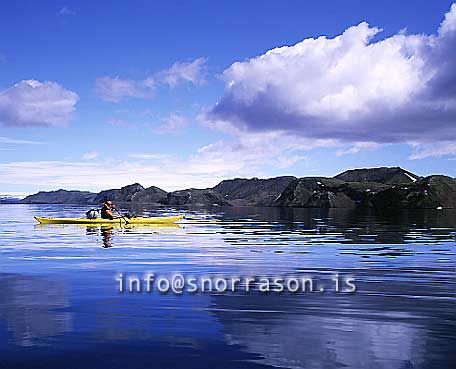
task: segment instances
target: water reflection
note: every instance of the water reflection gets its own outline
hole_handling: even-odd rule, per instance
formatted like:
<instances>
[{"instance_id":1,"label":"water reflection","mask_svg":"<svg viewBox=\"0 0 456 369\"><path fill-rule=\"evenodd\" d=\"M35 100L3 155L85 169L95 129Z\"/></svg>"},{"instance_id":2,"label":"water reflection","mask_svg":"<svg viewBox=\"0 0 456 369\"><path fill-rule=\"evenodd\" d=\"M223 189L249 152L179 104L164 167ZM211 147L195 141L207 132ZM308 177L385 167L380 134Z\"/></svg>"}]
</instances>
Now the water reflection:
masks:
<instances>
[{"instance_id":1,"label":"water reflection","mask_svg":"<svg viewBox=\"0 0 456 369\"><path fill-rule=\"evenodd\" d=\"M300 209L278 208L220 208L204 210L186 210L153 208L152 210L142 207L126 208L135 211L140 216L159 216L185 212L188 219L180 224L167 225L127 226L123 228L115 228L113 232L106 232L106 244L112 244L113 233L121 235L130 232L140 234L172 231L172 227L186 227L188 235L204 234L209 236L215 234L224 235L226 241L235 245L246 245L265 242L269 244L329 244L327 243L378 245L394 245L412 243L426 244L450 241L456 243L456 211L448 210L427 210L376 212L370 210L350 209ZM45 216L79 216L82 210L76 207L61 207L57 213L54 206ZM397 250L392 247L391 257L407 249ZM370 257L363 252L360 256ZM86 234L96 234L89 230ZM402 255L406 255L410 252L406 251ZM72 225L74 230L78 225Z\"/></svg>"},{"instance_id":2,"label":"water reflection","mask_svg":"<svg viewBox=\"0 0 456 369\"><path fill-rule=\"evenodd\" d=\"M4 322L8 331L12 333L16 344L22 346L31 346L44 344L43 339L72 331L72 314L64 309L70 307L65 284L63 282L54 280L49 278L29 277L11 274L0 274L0 321Z\"/></svg>"},{"instance_id":3,"label":"water reflection","mask_svg":"<svg viewBox=\"0 0 456 369\"><path fill-rule=\"evenodd\" d=\"M121 227L105 226L86 226L86 235L90 236L94 236L98 238L101 236L101 242L103 248L109 248L113 247L113 236L128 233L135 233L139 235L144 234L158 234L172 230L181 229L183 228L178 224L152 224L150 225L125 225Z\"/></svg>"},{"instance_id":4,"label":"water reflection","mask_svg":"<svg viewBox=\"0 0 456 369\"><path fill-rule=\"evenodd\" d=\"M408 282L398 280L383 284L361 286L362 293L347 296L339 295L282 295L272 294L212 295L211 311L223 325L225 339L228 344L240 346L248 352L259 355L264 359L260 362L276 367L297 368L410 368L450 367L456 357L451 352L456 340L452 331L455 325L454 296L448 300L439 300L424 285L421 291L409 289ZM449 278L444 293L447 297L451 296L456 284ZM417 306L417 296L429 296L428 300L422 298ZM435 355L436 350L448 353L445 355ZM434 346L439 341L439 347Z\"/></svg>"},{"instance_id":5,"label":"water reflection","mask_svg":"<svg viewBox=\"0 0 456 369\"><path fill-rule=\"evenodd\" d=\"M101 226L99 227L89 226L87 227L86 228L86 234L92 236L98 236L101 234L102 243L102 247L105 248L111 248L112 246L112 238L114 231L114 227L110 226Z\"/></svg>"},{"instance_id":6,"label":"water reflection","mask_svg":"<svg viewBox=\"0 0 456 369\"><path fill-rule=\"evenodd\" d=\"M222 214L217 216L222 220L221 225L225 230L237 234L236 242L242 242L248 239L250 235L262 235L269 236L277 241L304 241L308 243L324 243L331 242L361 244L399 244L407 242L419 242L456 241L456 211L421 210L411 211L377 212L367 210L349 209L287 209L253 208L249 209L231 208L225 208ZM289 238L280 238L288 235L297 236Z\"/></svg>"},{"instance_id":7,"label":"water reflection","mask_svg":"<svg viewBox=\"0 0 456 369\"><path fill-rule=\"evenodd\" d=\"M45 356L60 355L62 362L49 364L47 368L68 367L68 356L76 345L81 366L92 367L94 358L102 352L120 367L175 367L221 367L238 368L269 367L305 368L451 368L455 362L456 296L456 212L435 210L383 213L356 210L322 209L217 208L204 210L186 209L187 220L181 225L132 226L128 227L34 226L32 216L38 213L48 216L79 216L84 209L72 206L20 206L0 209L1 270L13 273L0 276L0 349L7 331L13 334L15 344L28 350L49 340L54 343ZM199 295L117 294L113 277L116 272L141 273L147 271L164 274L179 272L186 274L267 275L295 276L331 272L356 276L357 292L349 295L325 294L253 294ZM170 208L134 209L142 216L155 216L184 211ZM1 360L14 357L14 351L0 351Z\"/></svg>"}]
</instances>

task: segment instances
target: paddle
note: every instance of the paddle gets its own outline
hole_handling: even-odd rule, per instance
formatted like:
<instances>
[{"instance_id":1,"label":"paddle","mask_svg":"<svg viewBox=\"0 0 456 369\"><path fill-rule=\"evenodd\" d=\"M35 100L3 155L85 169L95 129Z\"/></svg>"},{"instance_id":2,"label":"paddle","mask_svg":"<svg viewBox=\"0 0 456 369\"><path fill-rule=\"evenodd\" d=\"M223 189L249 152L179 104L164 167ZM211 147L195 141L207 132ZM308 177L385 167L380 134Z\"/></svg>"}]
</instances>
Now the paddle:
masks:
<instances>
[{"instance_id":1,"label":"paddle","mask_svg":"<svg viewBox=\"0 0 456 369\"><path fill-rule=\"evenodd\" d=\"M129 222L130 221L127 221L126 217L116 208L118 207L114 207L114 208L121 218L125 221L128 226Z\"/></svg>"}]
</instances>

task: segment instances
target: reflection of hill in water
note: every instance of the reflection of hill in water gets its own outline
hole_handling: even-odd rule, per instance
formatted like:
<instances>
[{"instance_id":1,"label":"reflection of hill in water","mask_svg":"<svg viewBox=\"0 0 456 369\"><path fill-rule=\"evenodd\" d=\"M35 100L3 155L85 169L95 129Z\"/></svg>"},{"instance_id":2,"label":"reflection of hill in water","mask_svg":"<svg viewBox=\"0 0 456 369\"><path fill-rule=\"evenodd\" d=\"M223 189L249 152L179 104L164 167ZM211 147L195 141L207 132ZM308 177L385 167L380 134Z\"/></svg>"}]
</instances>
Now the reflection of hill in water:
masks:
<instances>
[{"instance_id":1,"label":"reflection of hill in water","mask_svg":"<svg viewBox=\"0 0 456 369\"><path fill-rule=\"evenodd\" d=\"M431 241L440 240L442 237L455 240L456 210L417 210L375 211L367 209L298 209L276 208L224 208L222 219L226 221L237 221L244 218L243 230L247 232L252 231L257 231L257 235L263 234L270 237L285 235L300 235L300 232L305 232L307 236L316 235L313 239L309 238L308 241L315 243L328 242L354 243L377 243L390 244L424 240ZM225 229L234 231L239 227L239 223L232 225L220 223ZM251 220L267 221L267 223L258 224ZM242 240L242 232L238 236Z\"/></svg>"},{"instance_id":2,"label":"reflection of hill in water","mask_svg":"<svg viewBox=\"0 0 456 369\"><path fill-rule=\"evenodd\" d=\"M291 368L320 368L323 359L327 368L347 367L352 368L369 368L371 363L375 363L374 367L387 369L412 368L420 367L423 361L422 350L425 343L420 331L412 325L404 323L397 324L390 322L378 323L360 320L348 319L343 320L302 317L289 321L285 324L269 327L233 322L227 335L227 343L242 345L250 353L258 354L265 358L264 363L273 366ZM333 326L337 329L322 328Z\"/></svg>"},{"instance_id":3,"label":"reflection of hill in water","mask_svg":"<svg viewBox=\"0 0 456 369\"><path fill-rule=\"evenodd\" d=\"M279 367L304 368L321 368L322 359L326 368L346 367L355 368L368 368L372 367L389 369L443 367L451 367L451 360L456 358L453 353L453 343L449 341L439 347L435 347L436 337L451 336L456 322L452 302L441 299L442 295L451 296L452 285L443 286L437 291L433 292L429 290L432 286L426 284L410 287L409 282L398 279L394 281L388 281L388 286L366 284L359 287L362 292L350 295L320 294L283 295L253 293L246 295L224 295L212 296L212 312L223 326L226 342L233 345L237 345L247 352L260 355L265 359L262 363ZM438 358L444 362L439 362L429 355L437 350L447 353Z\"/></svg>"},{"instance_id":4,"label":"reflection of hill in water","mask_svg":"<svg viewBox=\"0 0 456 369\"><path fill-rule=\"evenodd\" d=\"M67 332L72 331L72 317L70 312L62 311L58 311L70 306L66 293L64 284L55 280L29 276L23 276L8 274L0 274L0 321L4 322L8 331L13 332L15 343L22 346L27 346L39 344L39 340L45 338L58 335Z\"/></svg>"}]
</instances>

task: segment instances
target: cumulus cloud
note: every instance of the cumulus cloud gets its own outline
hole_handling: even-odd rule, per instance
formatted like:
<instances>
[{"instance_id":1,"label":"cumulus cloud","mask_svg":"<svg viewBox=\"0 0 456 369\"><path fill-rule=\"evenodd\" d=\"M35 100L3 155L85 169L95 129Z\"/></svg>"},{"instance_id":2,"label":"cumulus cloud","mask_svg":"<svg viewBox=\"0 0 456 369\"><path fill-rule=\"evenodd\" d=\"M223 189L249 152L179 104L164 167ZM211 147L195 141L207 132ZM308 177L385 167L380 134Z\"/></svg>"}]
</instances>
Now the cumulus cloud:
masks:
<instances>
[{"instance_id":1,"label":"cumulus cloud","mask_svg":"<svg viewBox=\"0 0 456 369\"><path fill-rule=\"evenodd\" d=\"M166 86L173 88L185 83L196 85L200 85L204 83L204 77L206 69L207 58L199 58L189 62L176 62L170 68L151 75L144 79L139 80L125 79L118 77L104 77L98 78L95 82L95 93L102 99L106 101L117 103L126 98L141 98L145 99L153 97L155 90L162 86Z\"/></svg>"},{"instance_id":2,"label":"cumulus cloud","mask_svg":"<svg viewBox=\"0 0 456 369\"><path fill-rule=\"evenodd\" d=\"M24 80L4 90L0 91L0 123L7 126L54 126L63 125L67 123L72 119L76 104L79 98L77 94L64 88L60 85L54 82L41 82L34 80Z\"/></svg>"},{"instance_id":3,"label":"cumulus cloud","mask_svg":"<svg viewBox=\"0 0 456 369\"><path fill-rule=\"evenodd\" d=\"M137 81L126 79L122 79L118 77L113 78L109 77L100 77L95 82L95 93L103 100L116 103L125 98L151 98L153 95L155 86L152 82L147 80L141 81Z\"/></svg>"},{"instance_id":4,"label":"cumulus cloud","mask_svg":"<svg viewBox=\"0 0 456 369\"><path fill-rule=\"evenodd\" d=\"M262 132L275 132L312 139L327 139L336 141L340 144L355 144L352 148L339 154L355 153L363 149L371 149L377 144L390 143L431 142L450 141L456 139L456 4L453 4L435 35L408 35L403 32L376 42L371 39L382 30L370 26L365 22L347 29L340 35L331 39L324 37L306 39L295 45L273 49L260 56L241 62L236 62L222 73L227 89L219 102L206 113L205 119L211 125L225 130L234 129L249 133Z\"/></svg>"}]
</instances>

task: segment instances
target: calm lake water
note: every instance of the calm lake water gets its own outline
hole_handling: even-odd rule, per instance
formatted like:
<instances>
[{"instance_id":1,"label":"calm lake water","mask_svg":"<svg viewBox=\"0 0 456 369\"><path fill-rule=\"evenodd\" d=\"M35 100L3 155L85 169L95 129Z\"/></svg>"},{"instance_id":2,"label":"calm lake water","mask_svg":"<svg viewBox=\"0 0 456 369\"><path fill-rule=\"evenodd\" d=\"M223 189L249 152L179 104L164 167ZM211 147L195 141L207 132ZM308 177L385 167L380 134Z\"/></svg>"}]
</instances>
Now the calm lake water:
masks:
<instances>
[{"instance_id":1,"label":"calm lake water","mask_svg":"<svg viewBox=\"0 0 456 369\"><path fill-rule=\"evenodd\" d=\"M32 216L82 216L87 209L75 206L37 205L0 205L0 368L111 368L342 368L456 368L456 211L414 211L378 214L361 211L251 208L220 208L185 212L187 219L178 226L106 228L71 225L39 226ZM357 290L353 293L318 292L278 293L245 292L174 294L119 292L115 277L120 273L142 276L146 271L162 276L177 273L196 276L321 276L323 280L333 273L355 277ZM135 212L153 216L183 212L170 208L139 209Z\"/></svg>"}]
</instances>

